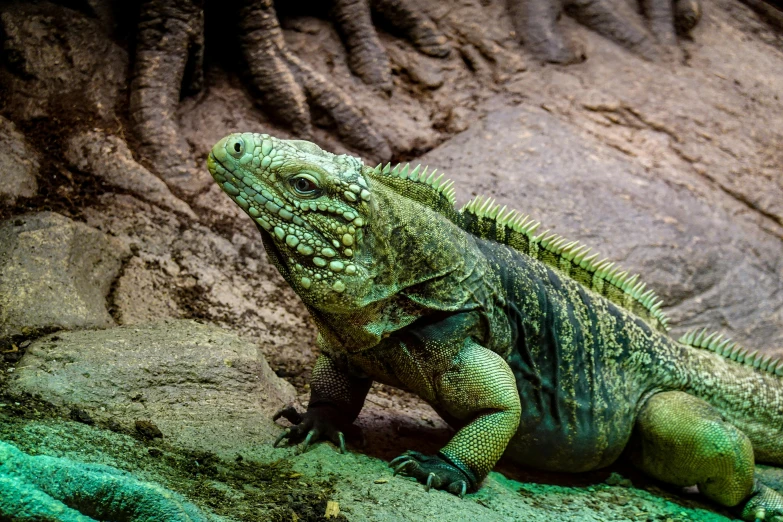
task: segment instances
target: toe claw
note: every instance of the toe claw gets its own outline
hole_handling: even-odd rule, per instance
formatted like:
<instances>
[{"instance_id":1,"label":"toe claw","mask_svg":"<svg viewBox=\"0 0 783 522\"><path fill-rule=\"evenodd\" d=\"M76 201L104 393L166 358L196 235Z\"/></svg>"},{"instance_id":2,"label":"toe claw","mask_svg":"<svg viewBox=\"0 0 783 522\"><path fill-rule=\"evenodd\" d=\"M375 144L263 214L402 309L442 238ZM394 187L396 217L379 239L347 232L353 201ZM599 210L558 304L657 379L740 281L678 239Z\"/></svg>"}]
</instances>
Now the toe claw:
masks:
<instances>
[{"instance_id":1,"label":"toe claw","mask_svg":"<svg viewBox=\"0 0 783 522\"><path fill-rule=\"evenodd\" d=\"M309 447L315 438L317 438L318 434L316 430L310 430L307 435L304 441L303 451L306 451Z\"/></svg>"},{"instance_id":2,"label":"toe claw","mask_svg":"<svg viewBox=\"0 0 783 522\"><path fill-rule=\"evenodd\" d=\"M302 421L302 416L293 406L289 405L282 408L275 413L272 418L273 422L278 420L280 417L284 418L293 424L300 424Z\"/></svg>"},{"instance_id":3,"label":"toe claw","mask_svg":"<svg viewBox=\"0 0 783 522\"><path fill-rule=\"evenodd\" d=\"M458 480L450 483L447 488L448 491L456 495L460 498L463 498L467 491L467 485L466 481L462 480Z\"/></svg>"},{"instance_id":4,"label":"toe claw","mask_svg":"<svg viewBox=\"0 0 783 522\"><path fill-rule=\"evenodd\" d=\"M285 429L277 438L273 444L273 447L278 447L278 444L284 439L288 437L290 433L290 429Z\"/></svg>"},{"instance_id":5,"label":"toe claw","mask_svg":"<svg viewBox=\"0 0 783 522\"><path fill-rule=\"evenodd\" d=\"M338 432L337 435L339 442L339 450L341 454L343 454L347 453L346 445L345 440L344 434L342 432Z\"/></svg>"},{"instance_id":6,"label":"toe claw","mask_svg":"<svg viewBox=\"0 0 783 522\"><path fill-rule=\"evenodd\" d=\"M408 460L401 463L396 467L394 469L393 476L395 476L402 472L404 472L406 468L407 468L413 464L414 462L410 460Z\"/></svg>"},{"instance_id":7,"label":"toe claw","mask_svg":"<svg viewBox=\"0 0 783 522\"><path fill-rule=\"evenodd\" d=\"M428 476L427 481L425 485L425 491L429 492L432 486L432 484L436 476L434 472L430 472Z\"/></svg>"},{"instance_id":8,"label":"toe claw","mask_svg":"<svg viewBox=\"0 0 783 522\"><path fill-rule=\"evenodd\" d=\"M401 455L397 457L396 457L389 462L389 467L394 467L398 464L405 461L408 461L409 457L406 455Z\"/></svg>"}]
</instances>

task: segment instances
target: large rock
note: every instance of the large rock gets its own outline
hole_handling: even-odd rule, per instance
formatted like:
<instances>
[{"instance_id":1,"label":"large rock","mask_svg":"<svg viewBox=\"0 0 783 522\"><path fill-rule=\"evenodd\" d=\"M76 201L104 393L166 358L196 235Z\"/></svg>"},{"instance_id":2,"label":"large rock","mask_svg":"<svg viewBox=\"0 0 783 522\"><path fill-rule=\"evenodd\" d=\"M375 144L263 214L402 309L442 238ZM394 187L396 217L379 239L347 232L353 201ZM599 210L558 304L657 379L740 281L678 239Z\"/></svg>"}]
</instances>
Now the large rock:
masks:
<instances>
[{"instance_id":1,"label":"large rock","mask_svg":"<svg viewBox=\"0 0 783 522\"><path fill-rule=\"evenodd\" d=\"M256 346L218 327L187 320L175 320L103 330L63 333L43 338L31 344L19 364L10 388L13 393L29 392L57 405L83 410L94 420L113 420L127 429L141 429L146 435L156 434L151 425L157 426L165 439L185 448L204 450L231 457L240 452L245 455L252 454L252 446L271 442L280 430L271 420L273 412L294 399L294 388L273 373Z\"/></svg>"},{"instance_id":2,"label":"large rock","mask_svg":"<svg viewBox=\"0 0 783 522\"><path fill-rule=\"evenodd\" d=\"M62 329L113 327L114 322L107 309L106 298L129 250L123 243L93 228L52 212L43 212L12 218L0 224L0 343L6 343L16 336L30 337L39 333Z\"/></svg>"},{"instance_id":3,"label":"large rock","mask_svg":"<svg viewBox=\"0 0 783 522\"><path fill-rule=\"evenodd\" d=\"M30 198L36 194L37 188L37 176L40 165L38 154L26 141L24 137L10 120L0 116L0 204L13 205L18 197Z\"/></svg>"},{"instance_id":4,"label":"large rock","mask_svg":"<svg viewBox=\"0 0 783 522\"><path fill-rule=\"evenodd\" d=\"M490 113L484 121L422 157L422 162L443 169L455 180L461 202L478 193L496 197L497 201L543 221L542 231L550 228L566 237L579 240L636 273L663 297L678 333L685 326L703 326L727 332L753 348L777 348L783 346L783 281L782 276L783 242L751 221L736 218L720 207L725 194L715 187L702 198L689 185L653 176L636 161L598 140L586 136L543 109L518 107Z\"/></svg>"},{"instance_id":5,"label":"large rock","mask_svg":"<svg viewBox=\"0 0 783 522\"><path fill-rule=\"evenodd\" d=\"M111 304L117 321L122 325L141 324L163 318L199 318L224 326L259 344L267 360L280 375L300 374L311 367L315 357L312 350L316 334L306 310L296 295L266 258L257 228L223 193L216 193L213 207L223 206L227 211L214 230L186 217L146 203L128 195L112 194L100 198L96 205L85 209L83 214L88 223L122 241L137 254L129 260L113 288ZM236 212L233 221L230 212Z\"/></svg>"}]
</instances>

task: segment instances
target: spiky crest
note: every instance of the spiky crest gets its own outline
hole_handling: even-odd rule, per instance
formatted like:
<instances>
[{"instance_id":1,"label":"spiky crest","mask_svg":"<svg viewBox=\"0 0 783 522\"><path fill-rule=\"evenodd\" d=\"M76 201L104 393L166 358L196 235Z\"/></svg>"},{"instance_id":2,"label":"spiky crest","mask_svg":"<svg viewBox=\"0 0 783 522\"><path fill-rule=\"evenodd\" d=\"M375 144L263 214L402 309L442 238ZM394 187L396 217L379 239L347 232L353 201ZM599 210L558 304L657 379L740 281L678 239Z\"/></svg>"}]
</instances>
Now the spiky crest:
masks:
<instances>
[{"instance_id":1,"label":"spiky crest","mask_svg":"<svg viewBox=\"0 0 783 522\"><path fill-rule=\"evenodd\" d=\"M783 360L768 355L764 356L756 350L752 352L727 338L716 332L708 334L706 328L689 331L679 339L680 343L697 348L706 349L739 363L783 377Z\"/></svg>"},{"instance_id":2,"label":"spiky crest","mask_svg":"<svg viewBox=\"0 0 783 522\"><path fill-rule=\"evenodd\" d=\"M444 173L437 174L437 168L428 173L428 167L419 165L411 169L410 164L398 164L392 167L389 162L385 166L379 165L370 171L371 177L403 195L412 199L438 212L459 225L460 218L455 209L455 191L453 181L444 178Z\"/></svg>"},{"instance_id":3,"label":"spiky crest","mask_svg":"<svg viewBox=\"0 0 783 522\"><path fill-rule=\"evenodd\" d=\"M379 165L371 170L372 177L404 195L437 211L467 231L482 238L496 241L508 245L549 265L622 307L640 316L662 331L668 331L668 319L661 309L662 301L642 282L638 281L638 275L631 275L606 259L598 261L598 254L589 254L590 248L548 231L535 235L540 223L517 211L495 203L493 199L478 196L466 204L459 212L455 212L455 191L452 180L443 180L443 174L436 175L436 169L427 175L428 168L418 165L411 170L410 164L391 166L388 162L385 166Z\"/></svg>"},{"instance_id":4,"label":"spiky crest","mask_svg":"<svg viewBox=\"0 0 783 522\"><path fill-rule=\"evenodd\" d=\"M662 300L657 297L653 290L646 289L645 283L638 281L638 275L629 275L607 259L598 260L598 254L590 254L590 248L565 238L548 230L535 235L541 223L533 220L527 216L501 206L492 199L478 196L466 204L460 211L463 218L463 228L475 235L505 244L547 264L624 308L640 316L662 331L668 331L668 319L661 310Z\"/></svg>"}]
</instances>

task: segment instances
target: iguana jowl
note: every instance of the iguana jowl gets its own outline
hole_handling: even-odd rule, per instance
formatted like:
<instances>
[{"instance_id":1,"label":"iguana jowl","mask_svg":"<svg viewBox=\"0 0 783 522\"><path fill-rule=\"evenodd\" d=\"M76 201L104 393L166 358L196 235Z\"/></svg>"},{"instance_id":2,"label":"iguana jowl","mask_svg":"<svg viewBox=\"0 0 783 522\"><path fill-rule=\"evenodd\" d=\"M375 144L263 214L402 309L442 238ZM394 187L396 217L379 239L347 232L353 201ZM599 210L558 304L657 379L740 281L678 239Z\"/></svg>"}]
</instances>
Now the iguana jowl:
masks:
<instances>
[{"instance_id":1,"label":"iguana jowl","mask_svg":"<svg viewBox=\"0 0 783 522\"><path fill-rule=\"evenodd\" d=\"M723 505L736 507L744 519L783 520L783 497L754 478L754 460L783 465L783 364L752 353L714 335L694 332L677 341L668 336L659 300L638 281L607 261L598 262L584 248L551 233L535 234L538 224L479 197L456 211L452 185L416 167L368 167L355 157L331 154L308 142L281 140L262 134L232 134L216 144L208 159L209 170L221 187L258 225L269 257L306 305L318 327L321 352L312 373L310 402L303 416L288 414L296 425L282 435L293 442L329 438L343 446L342 431L356 419L373 380L416 392L458 431L436 456L407 451L390 465L428 485L461 495L476 488L503 453L520 464L549 470L577 472L607 466L626 450L634 463L653 477L678 485L698 485L702 493Z\"/></svg>"}]
</instances>

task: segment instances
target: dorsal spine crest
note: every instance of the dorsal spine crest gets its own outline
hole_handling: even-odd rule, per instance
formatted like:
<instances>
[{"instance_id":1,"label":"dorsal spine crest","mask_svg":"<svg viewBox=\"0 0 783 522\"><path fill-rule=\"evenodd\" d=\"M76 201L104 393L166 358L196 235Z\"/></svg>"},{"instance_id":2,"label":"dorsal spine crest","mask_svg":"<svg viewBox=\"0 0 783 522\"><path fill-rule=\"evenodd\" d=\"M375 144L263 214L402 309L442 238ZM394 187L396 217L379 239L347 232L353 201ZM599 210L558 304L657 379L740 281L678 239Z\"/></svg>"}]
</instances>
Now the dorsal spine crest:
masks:
<instances>
[{"instance_id":1,"label":"dorsal spine crest","mask_svg":"<svg viewBox=\"0 0 783 522\"><path fill-rule=\"evenodd\" d=\"M393 167L388 162L384 167L381 163L373 169L374 174L381 176L388 176L423 184L431 188L446 198L449 204L453 207L456 202L454 184L452 180L443 180L444 173L437 175L437 169L435 169L427 176L428 167L425 166L423 171L420 172L422 166L418 165L411 171L409 163L404 165L398 164Z\"/></svg>"},{"instance_id":2,"label":"dorsal spine crest","mask_svg":"<svg viewBox=\"0 0 783 522\"><path fill-rule=\"evenodd\" d=\"M457 223L465 230L480 237L500 242L549 265L571 278L606 297L618 305L646 318L663 331L668 331L668 319L661 310L662 300L635 275L631 275L607 259L598 260L598 254L590 252L590 248L575 241L571 241L549 230L536 234L541 224L516 210L497 204L494 199L477 196L467 203L458 213L461 218L454 215L455 195L454 183L450 180L443 180L443 173L437 174L437 169L428 173L428 167L416 166L412 170L410 164L399 164L392 166L380 164L373 169L373 175L410 181L433 191L421 201L451 219L457 218ZM444 200L431 196L441 196Z\"/></svg>"},{"instance_id":3,"label":"dorsal spine crest","mask_svg":"<svg viewBox=\"0 0 783 522\"><path fill-rule=\"evenodd\" d=\"M783 376L783 360L775 358L771 355L762 356L757 350L750 352L735 342L715 332L708 335L706 328L689 331L680 338L679 342L688 346L709 350L733 361L779 376Z\"/></svg>"},{"instance_id":4,"label":"dorsal spine crest","mask_svg":"<svg viewBox=\"0 0 783 522\"><path fill-rule=\"evenodd\" d=\"M486 239L491 239L511 246L522 252L548 264L568 276L608 298L617 304L649 319L664 331L668 331L668 319L661 310L662 302L651 289L646 289L646 284L638 280L639 276L620 270L614 263L607 259L598 260L599 256L588 247L576 241L571 241L549 230L536 234L540 223L496 203L494 199L477 196L466 204L459 212L466 217L465 228L470 232Z\"/></svg>"}]
</instances>

